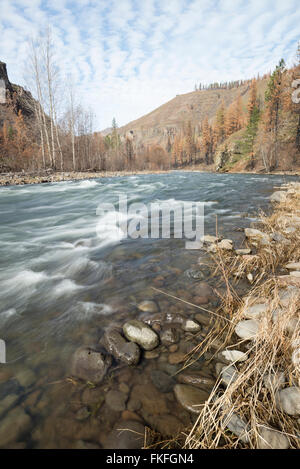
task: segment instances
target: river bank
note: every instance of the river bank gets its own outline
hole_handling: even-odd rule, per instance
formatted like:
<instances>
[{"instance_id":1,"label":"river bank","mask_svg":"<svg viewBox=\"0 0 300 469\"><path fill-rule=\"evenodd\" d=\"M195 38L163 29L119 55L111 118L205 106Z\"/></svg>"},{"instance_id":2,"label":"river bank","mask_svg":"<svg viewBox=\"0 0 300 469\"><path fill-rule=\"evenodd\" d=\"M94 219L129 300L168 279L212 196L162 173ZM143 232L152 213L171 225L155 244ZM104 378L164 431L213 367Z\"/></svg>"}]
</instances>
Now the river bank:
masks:
<instances>
[{"instance_id":1,"label":"river bank","mask_svg":"<svg viewBox=\"0 0 300 469\"><path fill-rule=\"evenodd\" d=\"M246 251L236 251L237 256L233 256L229 243L225 246L212 244L210 251L214 253L217 270L222 273L228 288L222 302L222 319L218 320L212 337L208 339L205 348L209 350L216 339L221 345L214 356L219 360L215 368L220 377L199 415L197 422L184 442L183 448L235 448L240 447L266 449L275 449L300 448L300 250L300 183L292 183L281 186L270 198L274 206L273 213L269 217L262 216L256 228L245 228ZM236 294L236 287L241 278L246 278L251 286L243 297Z\"/></svg>"},{"instance_id":2,"label":"river bank","mask_svg":"<svg viewBox=\"0 0 300 469\"><path fill-rule=\"evenodd\" d=\"M214 167L205 165L197 165L188 167L166 170L120 171L97 171L56 172L49 171L12 173L0 173L0 186L22 185L33 184L38 184L68 181L86 180L91 179L117 177L135 175L160 174L167 174L174 171L195 172L215 172ZM281 171L269 173L258 173L246 171L231 171L227 174L254 174L269 175L296 176L300 175L298 171L289 171L283 172Z\"/></svg>"}]
</instances>

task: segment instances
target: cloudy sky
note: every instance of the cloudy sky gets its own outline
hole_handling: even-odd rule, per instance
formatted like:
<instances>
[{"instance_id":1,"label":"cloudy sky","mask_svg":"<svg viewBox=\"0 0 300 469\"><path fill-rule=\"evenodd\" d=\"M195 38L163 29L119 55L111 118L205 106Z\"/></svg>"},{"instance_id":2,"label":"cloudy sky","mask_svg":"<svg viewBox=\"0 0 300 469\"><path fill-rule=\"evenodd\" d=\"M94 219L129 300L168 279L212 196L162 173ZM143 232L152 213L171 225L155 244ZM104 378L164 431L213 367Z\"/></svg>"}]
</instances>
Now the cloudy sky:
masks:
<instances>
[{"instance_id":1,"label":"cloudy sky","mask_svg":"<svg viewBox=\"0 0 300 469\"><path fill-rule=\"evenodd\" d=\"M78 99L86 106L92 108L97 115L96 126L99 130L110 126L113 116L122 125L152 110L175 96L193 90L195 83L205 83L250 77L271 70L282 56L291 64L295 55L296 45L300 38L300 15L299 0L72 0L0 0L0 60L7 63L9 76L12 82L25 85L24 68L28 61L27 54L28 40L50 25L56 47L56 57L65 78L71 74L76 87Z\"/></svg>"}]
</instances>

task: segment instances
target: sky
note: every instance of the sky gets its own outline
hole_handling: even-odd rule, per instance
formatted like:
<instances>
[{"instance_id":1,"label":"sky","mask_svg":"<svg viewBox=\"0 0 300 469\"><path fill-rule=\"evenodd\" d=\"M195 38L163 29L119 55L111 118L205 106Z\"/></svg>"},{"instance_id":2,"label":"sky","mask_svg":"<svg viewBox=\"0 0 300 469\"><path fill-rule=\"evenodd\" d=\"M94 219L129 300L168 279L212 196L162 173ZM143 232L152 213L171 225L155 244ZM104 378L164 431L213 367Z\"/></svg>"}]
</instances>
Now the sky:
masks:
<instances>
[{"instance_id":1,"label":"sky","mask_svg":"<svg viewBox=\"0 0 300 469\"><path fill-rule=\"evenodd\" d=\"M151 111L177 95L193 91L196 84L249 78L272 70L283 56L289 65L294 61L297 44L300 39L300 13L299 0L62 0L0 0L0 60L7 63L9 77L12 82L26 86L26 69L28 65L28 42L50 26L55 48L55 59L60 68L62 77L61 86L67 88L71 75L77 101L95 113L95 129L100 130L111 126L112 118L116 118L118 125L123 125Z\"/></svg>"}]
</instances>

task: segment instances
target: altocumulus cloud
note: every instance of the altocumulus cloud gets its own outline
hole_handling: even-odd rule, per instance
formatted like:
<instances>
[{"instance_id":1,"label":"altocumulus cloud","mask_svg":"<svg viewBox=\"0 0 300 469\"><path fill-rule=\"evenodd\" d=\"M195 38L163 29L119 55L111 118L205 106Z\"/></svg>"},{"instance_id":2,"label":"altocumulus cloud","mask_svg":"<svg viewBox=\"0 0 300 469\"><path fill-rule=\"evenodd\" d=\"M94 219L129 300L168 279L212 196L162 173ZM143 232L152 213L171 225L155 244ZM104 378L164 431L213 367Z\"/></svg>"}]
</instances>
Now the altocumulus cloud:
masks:
<instances>
[{"instance_id":1,"label":"altocumulus cloud","mask_svg":"<svg viewBox=\"0 0 300 469\"><path fill-rule=\"evenodd\" d=\"M30 38L50 25L56 47L56 58L66 77L71 74L81 100L85 106L90 106L97 115L97 125L99 129L109 126L113 116L122 125L150 111L176 95L193 90L195 83L205 83L250 77L271 70L282 56L291 64L295 54L296 45L299 38L300 10L298 0L95 0L0 0L0 26L1 48L0 59L8 64L10 76L13 82L24 84L24 69L27 62L27 45Z\"/></svg>"}]
</instances>

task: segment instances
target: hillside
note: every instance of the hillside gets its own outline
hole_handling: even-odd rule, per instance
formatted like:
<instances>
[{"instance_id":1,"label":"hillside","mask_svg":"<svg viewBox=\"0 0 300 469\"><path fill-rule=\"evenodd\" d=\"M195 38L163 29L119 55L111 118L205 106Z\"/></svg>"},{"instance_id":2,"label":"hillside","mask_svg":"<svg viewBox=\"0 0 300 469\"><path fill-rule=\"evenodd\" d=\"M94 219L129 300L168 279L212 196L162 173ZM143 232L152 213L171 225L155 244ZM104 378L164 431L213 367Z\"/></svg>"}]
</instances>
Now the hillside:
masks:
<instances>
[{"instance_id":1,"label":"hillside","mask_svg":"<svg viewBox=\"0 0 300 469\"><path fill-rule=\"evenodd\" d=\"M242 97L243 103L247 103L250 86L248 82L238 87L230 89L212 89L197 91L179 95L146 115L119 128L119 133L124 136L131 130L137 143L166 145L165 144L169 136L173 136L182 130L183 127L190 121L195 129L196 133L200 132L200 126L203 119L207 116L209 120L213 119L218 109L223 101L226 108L240 96ZM266 80L262 80L260 92L263 96Z\"/></svg>"}]
</instances>

